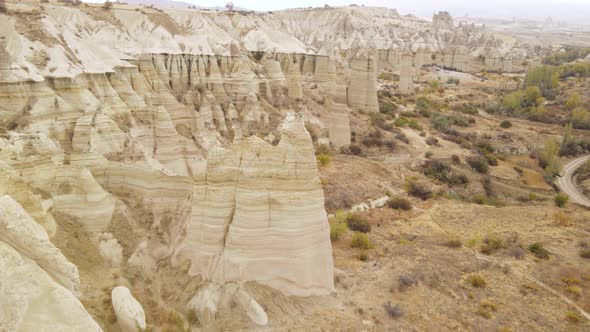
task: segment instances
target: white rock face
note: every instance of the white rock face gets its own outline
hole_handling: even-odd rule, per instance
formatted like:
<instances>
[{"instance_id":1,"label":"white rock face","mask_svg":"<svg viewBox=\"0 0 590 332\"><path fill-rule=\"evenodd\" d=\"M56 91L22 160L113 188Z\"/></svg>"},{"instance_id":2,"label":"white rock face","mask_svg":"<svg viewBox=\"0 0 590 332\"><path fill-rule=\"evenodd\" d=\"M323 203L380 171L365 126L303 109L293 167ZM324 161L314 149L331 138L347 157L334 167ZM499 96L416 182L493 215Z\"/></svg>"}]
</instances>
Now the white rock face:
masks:
<instances>
[{"instance_id":1,"label":"white rock face","mask_svg":"<svg viewBox=\"0 0 590 332\"><path fill-rule=\"evenodd\" d=\"M401 58L401 66L400 79L398 88L401 94L408 94L414 92L413 81L414 70L413 65L413 59L412 55L408 54L403 54Z\"/></svg>"},{"instance_id":2,"label":"white rock face","mask_svg":"<svg viewBox=\"0 0 590 332\"><path fill-rule=\"evenodd\" d=\"M284 122L279 145L273 146L254 136L234 144L228 149L216 149L209 152L206 177L195 179L195 187L192 214L186 237L178 258L187 258L192 261L191 272L219 283L251 280L266 284L292 295L329 294L333 289L333 266L327 216L323 206L323 193L317 174L316 163L309 135L305 129L302 120L291 114Z\"/></svg>"},{"instance_id":3,"label":"white rock face","mask_svg":"<svg viewBox=\"0 0 590 332\"><path fill-rule=\"evenodd\" d=\"M356 58L351 61L351 71L350 84L348 92L348 105L353 109L362 110L370 112L378 112L379 110L376 91L376 83L377 69L375 61L370 57L367 58L364 57L360 58Z\"/></svg>"},{"instance_id":4,"label":"white rock face","mask_svg":"<svg viewBox=\"0 0 590 332\"><path fill-rule=\"evenodd\" d=\"M260 304L247 293L242 287L235 283L227 283L222 285L215 283L209 283L200 289L190 301L188 304L188 308L195 311L199 318L200 323L204 326L209 326L214 322L218 313L221 309L230 310L232 309L231 303L234 302L238 304L237 309L243 311L253 323L263 326L268 324L268 317L265 311Z\"/></svg>"},{"instance_id":5,"label":"white rock face","mask_svg":"<svg viewBox=\"0 0 590 332\"><path fill-rule=\"evenodd\" d=\"M146 320L144 311L140 303L132 295L127 287L122 286L118 286L112 289L112 304L117 317L117 321L123 332L136 332L138 327L142 329L146 329Z\"/></svg>"},{"instance_id":6,"label":"white rock face","mask_svg":"<svg viewBox=\"0 0 590 332\"><path fill-rule=\"evenodd\" d=\"M30 332L39 331L102 331L98 324L94 321L74 295L79 286L78 270L49 241L43 228L35 222L17 202L7 195L0 197L0 326L2 330Z\"/></svg>"},{"instance_id":7,"label":"white rock face","mask_svg":"<svg viewBox=\"0 0 590 332\"><path fill-rule=\"evenodd\" d=\"M75 294L78 290L80 284L78 270L76 266L69 262L63 255L50 241L44 229L32 219L28 213L14 200L9 196L5 195L0 198L0 241L9 245L35 262L44 269L64 287Z\"/></svg>"}]
</instances>

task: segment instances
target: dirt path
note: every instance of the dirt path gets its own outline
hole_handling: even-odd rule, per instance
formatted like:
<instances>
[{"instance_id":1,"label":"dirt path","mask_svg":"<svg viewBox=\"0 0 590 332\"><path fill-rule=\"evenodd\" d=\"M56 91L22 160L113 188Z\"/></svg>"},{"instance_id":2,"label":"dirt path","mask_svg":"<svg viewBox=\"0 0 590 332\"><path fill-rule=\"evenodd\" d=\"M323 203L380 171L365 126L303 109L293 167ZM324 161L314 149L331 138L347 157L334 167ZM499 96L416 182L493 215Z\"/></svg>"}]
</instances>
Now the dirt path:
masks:
<instances>
[{"instance_id":1,"label":"dirt path","mask_svg":"<svg viewBox=\"0 0 590 332\"><path fill-rule=\"evenodd\" d=\"M590 154L582 157L574 159L567 164L565 166L560 177L558 178L557 183L561 190L565 193L570 197L572 201L576 203L586 207L590 207L590 199L580 192L573 177L578 168L582 166L586 162L590 159Z\"/></svg>"}]
</instances>

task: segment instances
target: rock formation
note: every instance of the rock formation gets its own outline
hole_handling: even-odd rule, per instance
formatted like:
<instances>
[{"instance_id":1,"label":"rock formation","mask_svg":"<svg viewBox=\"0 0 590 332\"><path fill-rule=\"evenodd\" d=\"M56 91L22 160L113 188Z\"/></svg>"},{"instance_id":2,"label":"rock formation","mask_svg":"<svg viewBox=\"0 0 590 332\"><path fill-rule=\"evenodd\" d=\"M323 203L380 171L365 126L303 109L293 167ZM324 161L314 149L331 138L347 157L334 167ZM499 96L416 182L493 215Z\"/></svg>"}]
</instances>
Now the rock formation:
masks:
<instances>
[{"instance_id":1,"label":"rock formation","mask_svg":"<svg viewBox=\"0 0 590 332\"><path fill-rule=\"evenodd\" d=\"M141 305L132 295L127 287L122 286L118 286L112 289L112 303L120 328L125 332L135 332L139 329L146 329L145 313Z\"/></svg>"},{"instance_id":2,"label":"rock formation","mask_svg":"<svg viewBox=\"0 0 590 332\"><path fill-rule=\"evenodd\" d=\"M371 112L378 112L378 105L376 91L376 79L377 71L375 60L371 57L366 57L362 57L352 59L350 65L351 70L350 79L350 85L348 91L348 104L351 108Z\"/></svg>"},{"instance_id":3,"label":"rock formation","mask_svg":"<svg viewBox=\"0 0 590 332\"><path fill-rule=\"evenodd\" d=\"M399 92L403 94L408 94L414 92L413 81L414 70L413 65L413 56L410 54L403 54L401 60L400 79L398 87Z\"/></svg>"},{"instance_id":4,"label":"rock formation","mask_svg":"<svg viewBox=\"0 0 590 332\"><path fill-rule=\"evenodd\" d=\"M7 331L38 331L40 327L58 331L102 331L98 324L93 320L75 296L78 291L80 281L76 266L69 262L49 240L47 234L40 225L36 223L22 207L9 196L5 195L0 198L0 277L2 281L0 285L0 326Z\"/></svg>"},{"instance_id":5,"label":"rock formation","mask_svg":"<svg viewBox=\"0 0 590 332\"><path fill-rule=\"evenodd\" d=\"M316 163L310 138L304 127L303 122L294 115L289 115L282 126L281 140L277 146L273 146L254 136L244 139L227 149L220 148L210 151L205 174L196 180L191 218L186 238L177 258L188 258L192 261L191 272L218 283L253 280L277 288L288 294L296 295L327 294L333 289L332 266L327 218L323 205L323 193L317 176ZM316 266L312 271L308 266ZM305 211L298 207L305 206Z\"/></svg>"}]
</instances>

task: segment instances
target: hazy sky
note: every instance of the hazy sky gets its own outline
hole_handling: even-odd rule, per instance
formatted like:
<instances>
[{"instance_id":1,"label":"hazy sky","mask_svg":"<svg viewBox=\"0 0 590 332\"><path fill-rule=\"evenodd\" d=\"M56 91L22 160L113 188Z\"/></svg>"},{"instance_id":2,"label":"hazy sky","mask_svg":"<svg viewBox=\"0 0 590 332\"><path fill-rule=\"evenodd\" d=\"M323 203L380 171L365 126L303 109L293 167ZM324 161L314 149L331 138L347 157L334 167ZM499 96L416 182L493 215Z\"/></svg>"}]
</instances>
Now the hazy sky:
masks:
<instances>
[{"instance_id":1,"label":"hazy sky","mask_svg":"<svg viewBox=\"0 0 590 332\"><path fill-rule=\"evenodd\" d=\"M411 13L424 17L430 17L432 13L441 10L448 10L455 16L462 16L466 14L473 16L503 18L522 17L537 18L545 18L550 16L558 20L566 20L590 23L590 0L231 0L237 6L255 10L273 10L298 7L306 7L311 6L318 7L326 4L334 6L355 3L359 5L376 6L383 6L397 9L403 14ZM188 3L192 3L201 6L224 6L229 0L180 0ZM99 0L86 0L94 2L103 2Z\"/></svg>"}]
</instances>

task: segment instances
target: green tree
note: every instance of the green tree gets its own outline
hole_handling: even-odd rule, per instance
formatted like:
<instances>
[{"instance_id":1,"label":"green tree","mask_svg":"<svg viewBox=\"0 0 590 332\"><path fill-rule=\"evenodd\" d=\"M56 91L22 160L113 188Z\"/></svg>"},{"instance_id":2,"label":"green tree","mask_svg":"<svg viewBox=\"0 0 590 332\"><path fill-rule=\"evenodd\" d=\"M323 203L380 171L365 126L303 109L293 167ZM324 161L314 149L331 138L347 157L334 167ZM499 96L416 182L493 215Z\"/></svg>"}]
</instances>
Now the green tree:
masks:
<instances>
[{"instance_id":1,"label":"green tree","mask_svg":"<svg viewBox=\"0 0 590 332\"><path fill-rule=\"evenodd\" d=\"M540 166L546 170L549 175L555 175L560 173L562 167L561 162L559 158L560 146L559 142L555 139L550 139L545 142L543 149L539 153L539 160Z\"/></svg>"},{"instance_id":2,"label":"green tree","mask_svg":"<svg viewBox=\"0 0 590 332\"><path fill-rule=\"evenodd\" d=\"M522 91L515 91L505 96L502 101L502 106L504 110L512 112L520 111L523 100L523 95Z\"/></svg>"},{"instance_id":3,"label":"green tree","mask_svg":"<svg viewBox=\"0 0 590 332\"><path fill-rule=\"evenodd\" d=\"M525 102L526 106L529 106L538 105L542 103L542 95L541 91L538 86L530 86L525 89Z\"/></svg>"},{"instance_id":4,"label":"green tree","mask_svg":"<svg viewBox=\"0 0 590 332\"><path fill-rule=\"evenodd\" d=\"M559 75L559 71L558 67L542 65L529 69L526 74L525 79L525 87L537 86L540 90L543 96L546 97L551 96L554 89L558 87Z\"/></svg>"}]
</instances>

